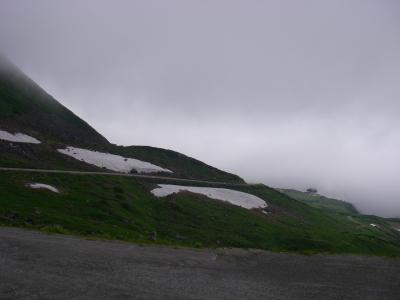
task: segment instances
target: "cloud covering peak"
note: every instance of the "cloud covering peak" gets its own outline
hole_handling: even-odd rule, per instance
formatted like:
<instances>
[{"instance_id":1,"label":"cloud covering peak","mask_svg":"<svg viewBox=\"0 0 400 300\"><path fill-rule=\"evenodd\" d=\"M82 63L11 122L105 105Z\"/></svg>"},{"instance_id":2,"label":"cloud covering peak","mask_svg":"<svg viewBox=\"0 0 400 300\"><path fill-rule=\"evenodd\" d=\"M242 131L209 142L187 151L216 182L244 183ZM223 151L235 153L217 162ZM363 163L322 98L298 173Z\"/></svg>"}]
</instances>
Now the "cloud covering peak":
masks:
<instances>
[{"instance_id":1,"label":"cloud covering peak","mask_svg":"<svg viewBox=\"0 0 400 300\"><path fill-rule=\"evenodd\" d=\"M400 100L400 6L398 1L310 1L259 1L253 0L173 1L59 1L41 0L33 2L3 0L0 4L0 34L2 50L22 69L60 101L93 125L111 141L123 144L146 144L175 149L242 176L251 181L260 181L273 186L299 188L316 187L323 193L350 201L363 212L400 217L398 182L400 175Z\"/></svg>"}]
</instances>

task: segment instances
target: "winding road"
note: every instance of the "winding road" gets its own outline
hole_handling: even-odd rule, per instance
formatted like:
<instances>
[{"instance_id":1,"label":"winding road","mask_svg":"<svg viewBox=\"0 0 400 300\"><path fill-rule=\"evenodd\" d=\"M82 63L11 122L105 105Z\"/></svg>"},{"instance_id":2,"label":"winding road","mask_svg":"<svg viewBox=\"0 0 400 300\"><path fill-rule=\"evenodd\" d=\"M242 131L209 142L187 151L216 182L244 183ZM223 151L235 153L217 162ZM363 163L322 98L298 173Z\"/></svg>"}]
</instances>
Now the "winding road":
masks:
<instances>
[{"instance_id":1,"label":"winding road","mask_svg":"<svg viewBox=\"0 0 400 300\"><path fill-rule=\"evenodd\" d=\"M170 181L174 181L192 183L197 183L215 185L245 186L253 185L255 184L243 183L239 183L221 182L200 180L170 177L153 175L147 175L126 173L108 172L81 171L67 170L62 170L40 169L18 168L0 167L0 171L30 172L43 173L71 174L84 175L95 175L116 176L133 177L145 179L156 179Z\"/></svg>"}]
</instances>

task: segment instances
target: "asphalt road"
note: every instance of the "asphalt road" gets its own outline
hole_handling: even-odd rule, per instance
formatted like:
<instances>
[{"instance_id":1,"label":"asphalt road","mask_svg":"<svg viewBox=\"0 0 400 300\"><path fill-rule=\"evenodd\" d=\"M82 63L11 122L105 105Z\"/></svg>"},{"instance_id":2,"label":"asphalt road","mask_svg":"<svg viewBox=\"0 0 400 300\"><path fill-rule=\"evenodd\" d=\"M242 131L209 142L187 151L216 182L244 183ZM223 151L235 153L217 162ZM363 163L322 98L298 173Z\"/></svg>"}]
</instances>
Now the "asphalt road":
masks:
<instances>
[{"instance_id":1,"label":"asphalt road","mask_svg":"<svg viewBox=\"0 0 400 300\"><path fill-rule=\"evenodd\" d=\"M204 250L176 249L166 247L146 246L117 242L91 241L79 238L60 235L53 235L13 228L0 228L0 299L308 299L400 299L400 260L371 257L349 256L307 256L283 254L252 250Z\"/></svg>"},{"instance_id":2,"label":"asphalt road","mask_svg":"<svg viewBox=\"0 0 400 300\"><path fill-rule=\"evenodd\" d=\"M126 173L110 172L100 172L84 171L62 170L35 169L23 168L18 168L0 167L0 171L26 172L43 173L69 174L84 175L95 175L116 176L133 177L137 178L148 179L157 179L169 181L174 181L190 183L198 183L214 185L221 185L242 186L252 185L254 184L242 183L237 183L221 182L200 180L170 177L153 175L147 175Z\"/></svg>"}]
</instances>

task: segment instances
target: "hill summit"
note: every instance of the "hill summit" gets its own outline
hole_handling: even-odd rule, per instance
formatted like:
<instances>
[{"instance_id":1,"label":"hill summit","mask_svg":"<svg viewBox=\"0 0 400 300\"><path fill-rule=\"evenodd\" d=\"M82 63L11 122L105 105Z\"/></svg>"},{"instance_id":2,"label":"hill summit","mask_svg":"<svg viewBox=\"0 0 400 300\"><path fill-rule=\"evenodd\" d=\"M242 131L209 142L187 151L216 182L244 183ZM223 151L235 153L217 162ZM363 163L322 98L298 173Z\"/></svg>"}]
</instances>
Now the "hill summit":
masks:
<instances>
[{"instance_id":1,"label":"hill summit","mask_svg":"<svg viewBox=\"0 0 400 300\"><path fill-rule=\"evenodd\" d=\"M40 87L17 67L1 54L0 57L0 128L13 132L20 131L33 135L40 139L51 141L84 146L93 145L106 145L108 142L105 138L89 125L57 101Z\"/></svg>"}]
</instances>

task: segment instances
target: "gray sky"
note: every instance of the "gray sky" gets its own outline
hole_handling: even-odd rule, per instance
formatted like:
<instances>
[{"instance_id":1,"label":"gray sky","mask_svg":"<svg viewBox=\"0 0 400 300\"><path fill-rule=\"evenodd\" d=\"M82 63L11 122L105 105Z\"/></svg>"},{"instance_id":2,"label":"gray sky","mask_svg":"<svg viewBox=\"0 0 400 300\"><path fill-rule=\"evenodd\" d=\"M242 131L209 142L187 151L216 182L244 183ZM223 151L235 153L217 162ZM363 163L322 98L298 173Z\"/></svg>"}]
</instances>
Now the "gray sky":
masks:
<instances>
[{"instance_id":1,"label":"gray sky","mask_svg":"<svg viewBox=\"0 0 400 300\"><path fill-rule=\"evenodd\" d=\"M348 200L364 212L390 216L400 216L400 2L395 0L268 1L254 0L111 1L0 0L0 47L5 54L52 95L92 125L112 142L125 145L142 144L174 149L223 169L240 175L249 181L263 182L272 186L299 188L316 187L323 193Z\"/></svg>"}]
</instances>

